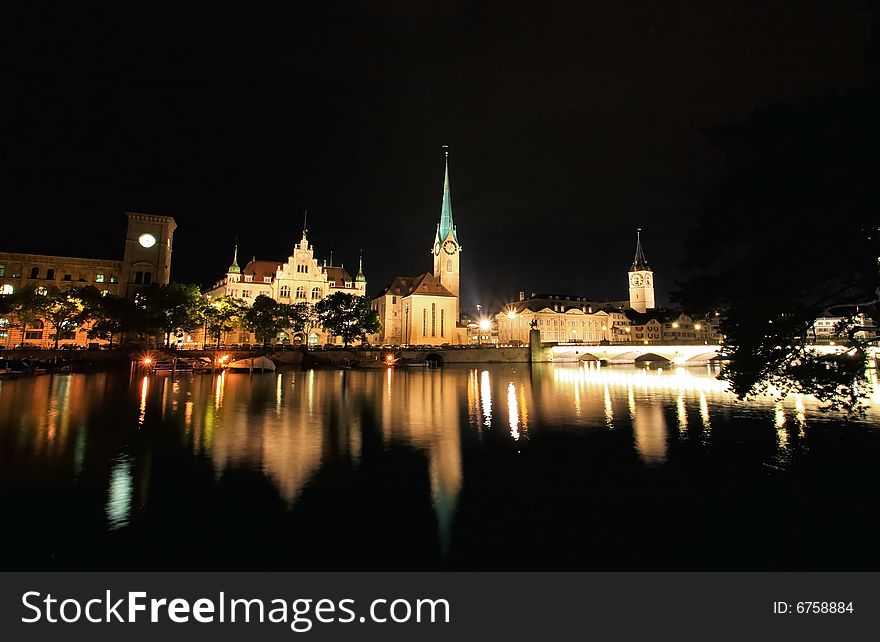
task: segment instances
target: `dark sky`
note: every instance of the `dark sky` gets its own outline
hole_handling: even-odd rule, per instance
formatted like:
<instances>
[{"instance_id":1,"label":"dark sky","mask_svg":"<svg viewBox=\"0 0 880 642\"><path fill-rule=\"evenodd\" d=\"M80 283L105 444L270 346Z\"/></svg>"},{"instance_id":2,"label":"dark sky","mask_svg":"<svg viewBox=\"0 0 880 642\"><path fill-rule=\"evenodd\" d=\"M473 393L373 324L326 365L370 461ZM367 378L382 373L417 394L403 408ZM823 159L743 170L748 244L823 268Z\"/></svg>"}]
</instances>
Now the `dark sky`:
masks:
<instances>
[{"instance_id":1,"label":"dark sky","mask_svg":"<svg viewBox=\"0 0 880 642\"><path fill-rule=\"evenodd\" d=\"M601 298L623 298L638 225L662 302L681 274L682 235L695 218L702 192L721 177L722 159L707 144L699 128L743 118L770 101L850 88L863 82L872 17L869 0L606 2L457 2L182 2L167 10L154 3L108 3L100 10L78 3L25 3L3 10L0 110L0 188L3 250L120 258L125 210L170 214L179 222L172 268L174 280L208 283L224 274L237 235L243 256L283 260L300 236L303 209L310 209L309 230L322 259L330 253L353 269L362 246L371 294L396 274L413 275L431 269L430 248L440 208L444 143L449 145L455 219L462 244L464 311L474 304L497 305L519 290L581 294Z\"/></svg>"}]
</instances>

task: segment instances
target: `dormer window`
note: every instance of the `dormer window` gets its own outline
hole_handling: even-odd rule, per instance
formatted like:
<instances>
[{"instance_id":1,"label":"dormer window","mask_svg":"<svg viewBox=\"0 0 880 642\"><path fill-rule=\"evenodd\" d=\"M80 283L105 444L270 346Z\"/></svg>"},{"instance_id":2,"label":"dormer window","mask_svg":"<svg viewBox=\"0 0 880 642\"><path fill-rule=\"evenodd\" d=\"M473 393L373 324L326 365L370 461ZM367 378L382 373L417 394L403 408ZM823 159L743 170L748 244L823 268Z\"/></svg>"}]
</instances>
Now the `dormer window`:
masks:
<instances>
[{"instance_id":1,"label":"dormer window","mask_svg":"<svg viewBox=\"0 0 880 642\"><path fill-rule=\"evenodd\" d=\"M347 288L351 288L352 286L352 282L345 282L345 287Z\"/></svg>"},{"instance_id":2,"label":"dormer window","mask_svg":"<svg viewBox=\"0 0 880 642\"><path fill-rule=\"evenodd\" d=\"M244 276L245 282L252 282L253 280L253 275L246 275Z\"/></svg>"},{"instance_id":3,"label":"dormer window","mask_svg":"<svg viewBox=\"0 0 880 642\"><path fill-rule=\"evenodd\" d=\"M271 283L271 277L264 277L263 279L264 283Z\"/></svg>"}]
</instances>

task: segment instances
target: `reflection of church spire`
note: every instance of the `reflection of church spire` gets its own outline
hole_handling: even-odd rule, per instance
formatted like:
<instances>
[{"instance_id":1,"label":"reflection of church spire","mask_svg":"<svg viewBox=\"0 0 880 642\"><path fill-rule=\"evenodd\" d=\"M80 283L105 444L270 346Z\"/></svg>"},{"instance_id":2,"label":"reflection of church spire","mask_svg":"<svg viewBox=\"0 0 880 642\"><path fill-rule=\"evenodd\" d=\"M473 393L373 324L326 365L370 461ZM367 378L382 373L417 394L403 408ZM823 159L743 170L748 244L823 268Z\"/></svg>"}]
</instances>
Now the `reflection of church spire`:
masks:
<instances>
[{"instance_id":1,"label":"reflection of church spire","mask_svg":"<svg viewBox=\"0 0 880 642\"><path fill-rule=\"evenodd\" d=\"M234 252L234 257L232 263L229 267L227 271L229 273L240 274L241 270L237 262L237 253L238 251L237 240L236 240Z\"/></svg>"},{"instance_id":2,"label":"reflection of church spire","mask_svg":"<svg viewBox=\"0 0 880 642\"><path fill-rule=\"evenodd\" d=\"M640 239L640 233L641 229L637 227L637 245L633 263L630 272L646 270L651 270L646 260L642 247Z\"/></svg>"},{"instance_id":3,"label":"reflection of church spire","mask_svg":"<svg viewBox=\"0 0 880 642\"><path fill-rule=\"evenodd\" d=\"M444 145L445 153L445 169L440 221L438 227L438 240L442 242L451 234L456 243L458 243L453 217L451 199L451 195L448 165L448 146Z\"/></svg>"},{"instance_id":4,"label":"reflection of church spire","mask_svg":"<svg viewBox=\"0 0 880 642\"><path fill-rule=\"evenodd\" d=\"M359 268L358 273L355 280L357 282L366 282L365 276L363 272L362 262L363 264L362 250L359 258Z\"/></svg>"}]
</instances>

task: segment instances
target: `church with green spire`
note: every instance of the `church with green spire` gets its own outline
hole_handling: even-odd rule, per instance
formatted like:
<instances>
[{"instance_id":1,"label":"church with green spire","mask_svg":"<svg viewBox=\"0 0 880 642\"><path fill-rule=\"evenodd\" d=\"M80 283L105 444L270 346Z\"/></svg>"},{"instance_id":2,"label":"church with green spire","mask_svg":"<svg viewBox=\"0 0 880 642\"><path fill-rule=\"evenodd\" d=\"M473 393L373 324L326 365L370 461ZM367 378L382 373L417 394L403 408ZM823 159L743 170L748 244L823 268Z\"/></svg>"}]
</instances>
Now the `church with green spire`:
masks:
<instances>
[{"instance_id":1,"label":"church with green spire","mask_svg":"<svg viewBox=\"0 0 880 642\"><path fill-rule=\"evenodd\" d=\"M432 250L433 258L433 270L414 277L398 276L373 301L373 307L379 315L382 329L374 341L382 344L405 345L451 345L467 343L467 329L460 326L460 255L461 249L453 216L448 151L445 155L444 181L441 202L440 219L436 227Z\"/></svg>"}]
</instances>

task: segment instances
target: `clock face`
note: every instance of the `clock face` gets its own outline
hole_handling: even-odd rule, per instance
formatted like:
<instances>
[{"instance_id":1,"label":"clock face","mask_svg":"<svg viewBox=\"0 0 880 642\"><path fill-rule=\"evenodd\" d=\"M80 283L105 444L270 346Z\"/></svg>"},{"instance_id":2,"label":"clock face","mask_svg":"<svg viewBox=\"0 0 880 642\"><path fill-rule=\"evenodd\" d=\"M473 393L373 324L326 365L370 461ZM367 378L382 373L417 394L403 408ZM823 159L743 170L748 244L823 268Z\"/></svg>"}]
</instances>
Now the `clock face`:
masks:
<instances>
[{"instance_id":1,"label":"clock face","mask_svg":"<svg viewBox=\"0 0 880 642\"><path fill-rule=\"evenodd\" d=\"M455 242L448 240L444 243L443 248L446 253L451 255L455 253L457 248Z\"/></svg>"},{"instance_id":2,"label":"clock face","mask_svg":"<svg viewBox=\"0 0 880 642\"><path fill-rule=\"evenodd\" d=\"M438 242L436 242L434 246L433 251L435 255L439 254L440 250L440 243Z\"/></svg>"},{"instance_id":3,"label":"clock face","mask_svg":"<svg viewBox=\"0 0 880 642\"><path fill-rule=\"evenodd\" d=\"M637 287L642 285L643 281L643 279L642 275L638 274L633 274L631 277L631 283L632 285Z\"/></svg>"},{"instance_id":4,"label":"clock face","mask_svg":"<svg viewBox=\"0 0 880 642\"><path fill-rule=\"evenodd\" d=\"M144 233L139 236L138 241L142 247L146 248L150 248L156 244L156 238L152 234L148 233Z\"/></svg>"},{"instance_id":5,"label":"clock face","mask_svg":"<svg viewBox=\"0 0 880 642\"><path fill-rule=\"evenodd\" d=\"M645 284L647 285L651 285L651 276L650 274L646 274L645 277Z\"/></svg>"}]
</instances>

